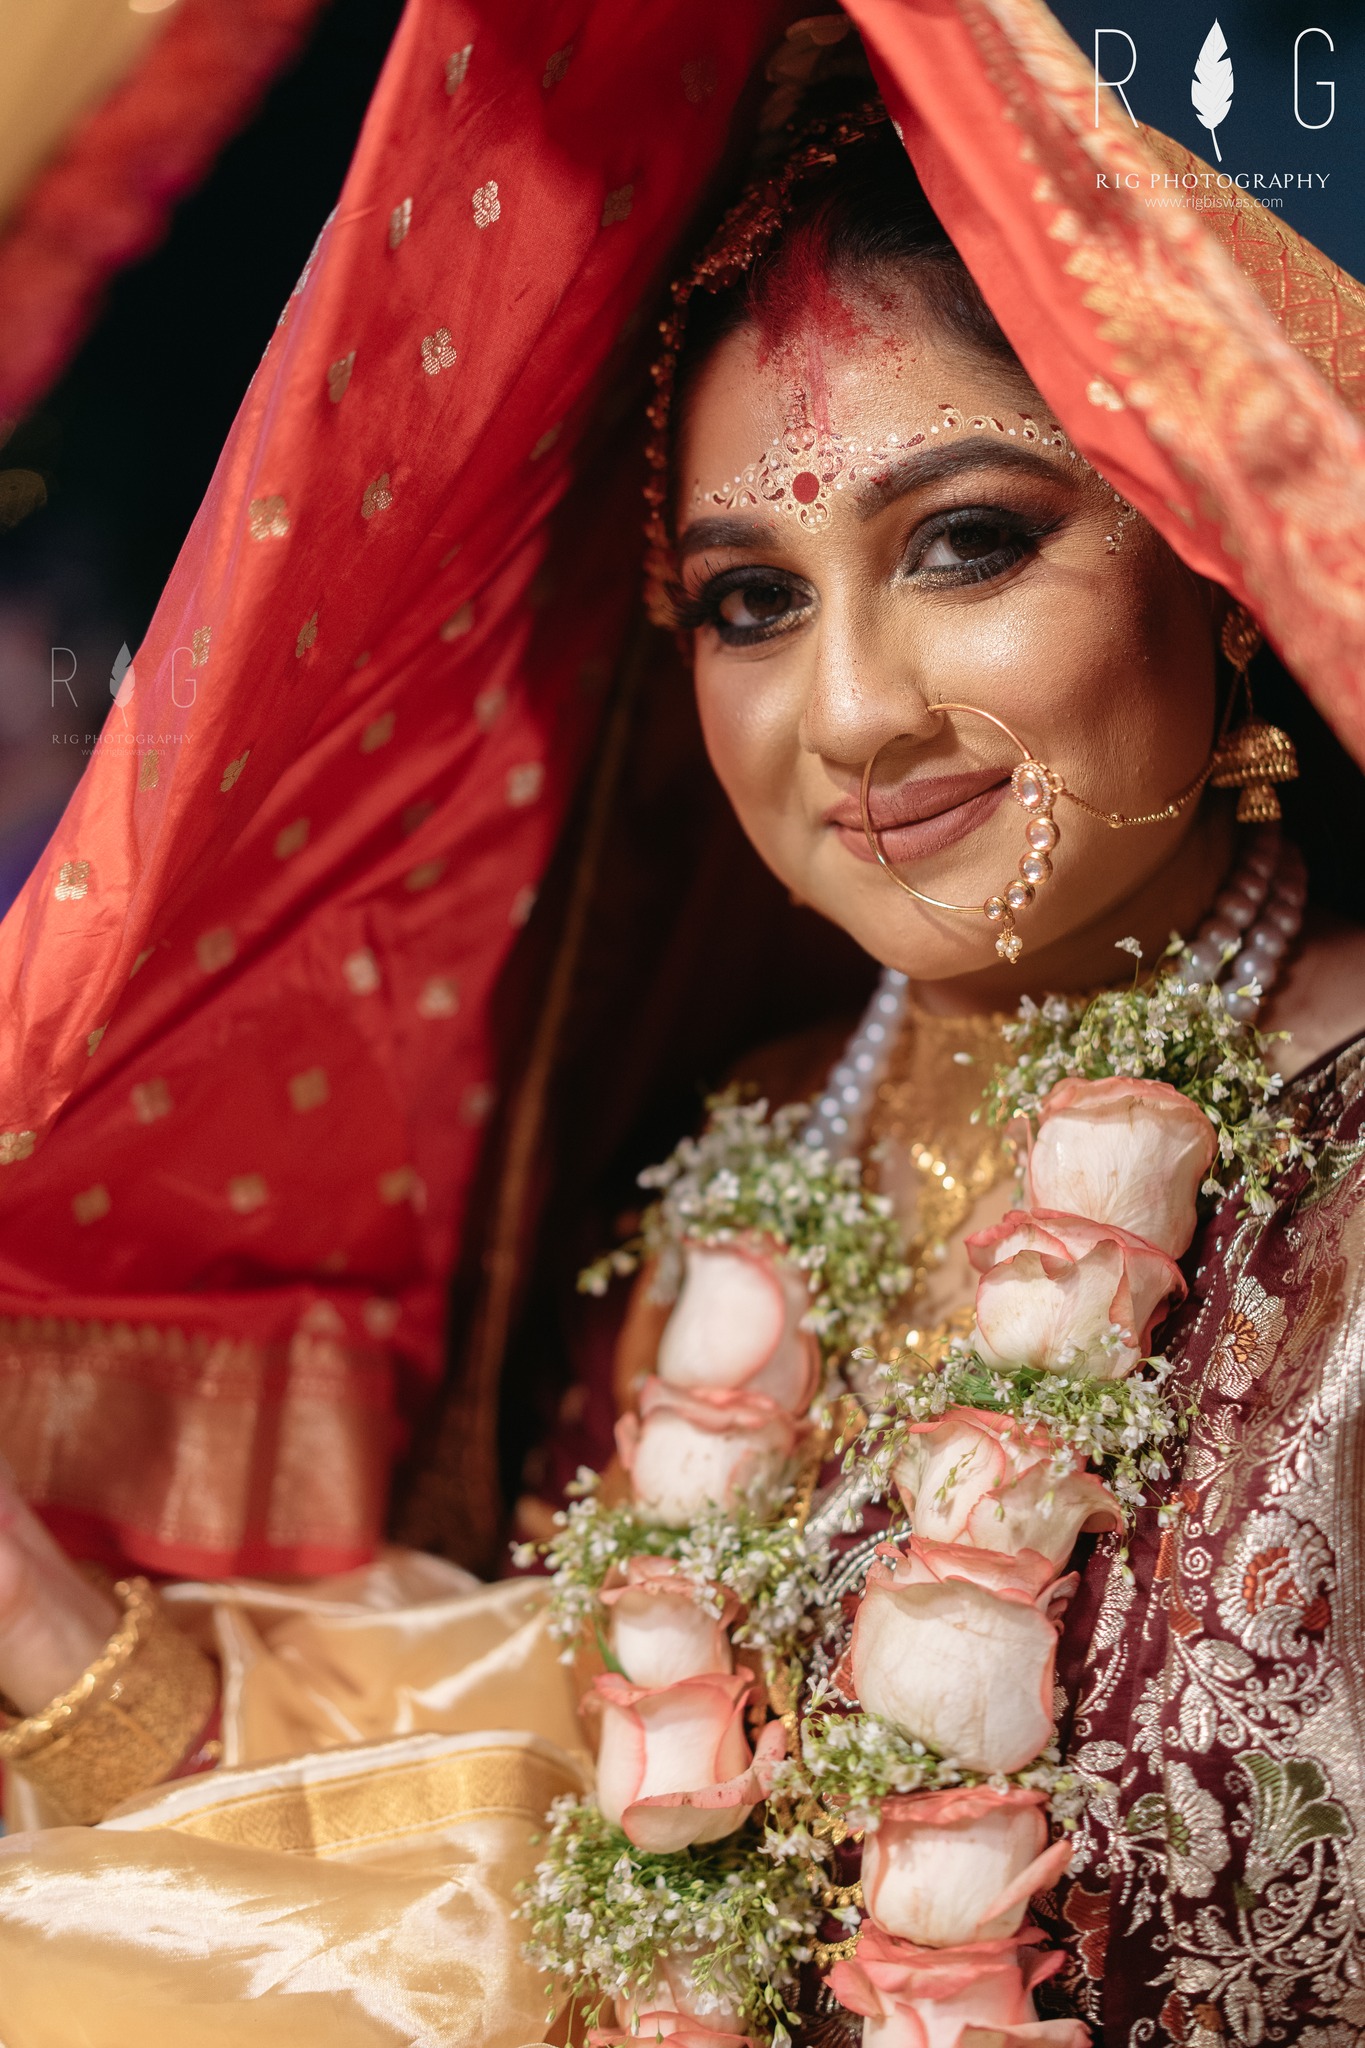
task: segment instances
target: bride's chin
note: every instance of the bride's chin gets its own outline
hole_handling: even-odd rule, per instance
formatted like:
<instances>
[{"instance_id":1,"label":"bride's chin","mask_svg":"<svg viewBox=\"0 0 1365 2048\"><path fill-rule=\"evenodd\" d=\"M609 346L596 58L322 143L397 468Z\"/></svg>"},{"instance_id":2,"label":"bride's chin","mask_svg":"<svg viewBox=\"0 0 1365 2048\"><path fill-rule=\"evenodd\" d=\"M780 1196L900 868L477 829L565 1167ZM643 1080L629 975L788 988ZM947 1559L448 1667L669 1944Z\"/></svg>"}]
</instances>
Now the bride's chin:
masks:
<instances>
[{"instance_id":1,"label":"bride's chin","mask_svg":"<svg viewBox=\"0 0 1365 2048\"><path fill-rule=\"evenodd\" d=\"M801 899L840 928L880 966L896 969L916 981L928 982L969 977L998 966L992 931L982 918L977 929L967 918L954 919L952 930L935 922L935 914L921 908L886 882L885 892L863 888L825 888Z\"/></svg>"},{"instance_id":2,"label":"bride's chin","mask_svg":"<svg viewBox=\"0 0 1365 2048\"><path fill-rule=\"evenodd\" d=\"M983 919L930 910L896 887L890 876L871 861L854 861L831 834L809 864L806 881L789 885L793 900L803 903L843 929L872 959L922 980L945 979L979 972L995 964L994 933ZM922 883L927 893L939 893L932 881ZM944 898L952 895L952 885L942 884ZM966 892L978 885L970 880L963 885ZM969 893L951 900L970 901Z\"/></svg>"}]
</instances>

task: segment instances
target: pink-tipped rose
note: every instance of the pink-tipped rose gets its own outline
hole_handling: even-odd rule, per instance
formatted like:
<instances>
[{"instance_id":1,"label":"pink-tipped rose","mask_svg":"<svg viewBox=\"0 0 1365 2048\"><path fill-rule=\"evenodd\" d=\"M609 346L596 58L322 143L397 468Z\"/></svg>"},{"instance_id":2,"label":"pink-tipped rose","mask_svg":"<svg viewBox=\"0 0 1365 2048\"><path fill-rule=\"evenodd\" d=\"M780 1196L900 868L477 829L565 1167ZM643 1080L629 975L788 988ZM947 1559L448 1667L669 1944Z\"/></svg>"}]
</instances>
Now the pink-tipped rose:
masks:
<instances>
[{"instance_id":1,"label":"pink-tipped rose","mask_svg":"<svg viewBox=\"0 0 1365 2048\"><path fill-rule=\"evenodd\" d=\"M657 1374L666 1384L686 1390L725 1389L767 1395L791 1413L803 1413L813 1399L820 1376L820 1350L814 1334L801 1326L811 1302L806 1278L799 1269L760 1243L714 1246L689 1243L685 1248L685 1279L659 1344Z\"/></svg>"},{"instance_id":2,"label":"pink-tipped rose","mask_svg":"<svg viewBox=\"0 0 1365 2048\"><path fill-rule=\"evenodd\" d=\"M1102 1378L1122 1378L1149 1354L1152 1329L1187 1291L1178 1267L1165 1252L1111 1225L1049 1211L1011 1211L996 1225L966 1240L972 1262L983 1275L977 1290L975 1346L986 1363L1008 1366L1026 1365Z\"/></svg>"},{"instance_id":3,"label":"pink-tipped rose","mask_svg":"<svg viewBox=\"0 0 1365 2048\"><path fill-rule=\"evenodd\" d=\"M1040 1930L1029 1930L1014 1940L976 1943L949 1949L923 1949L892 1938L866 1922L853 1957L837 1963L826 1981L845 2009L864 2016L863 2048L1012 2048L1033 2042L1039 2048L1088 2048L1089 2032L1082 2022L1073 2020L1038 2021L1031 1991L1063 1965L1062 1952L1038 1953L1029 1943L1043 1940Z\"/></svg>"},{"instance_id":4,"label":"pink-tipped rose","mask_svg":"<svg viewBox=\"0 0 1365 2048\"><path fill-rule=\"evenodd\" d=\"M877 1829L865 1838L862 1868L863 1895L868 1915L884 1932L919 1945L936 1948L1013 1937L1021 1926L1031 1894L1055 1882L1069 1864L1072 1849L1065 1840L1048 1847L1044 1793L984 1786L884 1800Z\"/></svg>"},{"instance_id":5,"label":"pink-tipped rose","mask_svg":"<svg viewBox=\"0 0 1365 2048\"><path fill-rule=\"evenodd\" d=\"M1190 1245L1197 1221L1197 1196L1217 1153L1217 1136L1208 1116L1177 1089L1165 1083L1117 1077L1099 1080L1067 1079L1053 1088L1043 1103L1029 1161L1030 1206L1086 1217L1134 1235L1175 1258Z\"/></svg>"},{"instance_id":6,"label":"pink-tipped rose","mask_svg":"<svg viewBox=\"0 0 1365 2048\"><path fill-rule=\"evenodd\" d=\"M1052 1449L1043 1430L1026 1430L1006 1415L955 1407L936 1420L911 1425L907 1447L894 1469L894 1480L917 1535L926 1540L1008 1552L1031 1550L1048 1558L1056 1571L1064 1566L1080 1533L1120 1526L1122 1515L1113 1493L1092 1473L1079 1470L1059 1479L1052 1471Z\"/></svg>"},{"instance_id":7,"label":"pink-tipped rose","mask_svg":"<svg viewBox=\"0 0 1365 2048\"><path fill-rule=\"evenodd\" d=\"M732 1834L767 1793L773 1771L786 1750L781 1722L768 1723L752 1753L744 1728L744 1710L753 1683L746 1674L704 1674L658 1688L637 1686L615 1673L597 1677L588 1701L602 1713L597 1768L597 1800L602 1813L642 1849L665 1853Z\"/></svg>"},{"instance_id":8,"label":"pink-tipped rose","mask_svg":"<svg viewBox=\"0 0 1365 2048\"><path fill-rule=\"evenodd\" d=\"M1034 1760L1053 1738L1052 1697L1057 1634L1062 1612L1077 1582L1074 1575L1058 1580L1048 1559L1027 1550L1013 1557L989 1550L926 1543L912 1536L907 1554L883 1544L870 1571L840 1675L865 1710L891 1722L961 1768L988 1774L1016 1772Z\"/></svg>"},{"instance_id":9,"label":"pink-tipped rose","mask_svg":"<svg viewBox=\"0 0 1365 2048\"><path fill-rule=\"evenodd\" d=\"M617 1449L632 1481L636 1502L647 1515L669 1526L686 1526L713 1505L735 1510L747 1499L771 1494L781 1483L805 1428L769 1396L720 1390L687 1392L653 1377L641 1391L638 1416L629 1413L617 1422Z\"/></svg>"},{"instance_id":10,"label":"pink-tipped rose","mask_svg":"<svg viewBox=\"0 0 1365 2048\"><path fill-rule=\"evenodd\" d=\"M655 1689L704 1673L731 1673L734 1662L727 1630L740 1610L735 1595L691 1580L671 1559L637 1555L627 1562L622 1583L606 1588L601 1596L610 1613L609 1645L630 1683Z\"/></svg>"}]
</instances>

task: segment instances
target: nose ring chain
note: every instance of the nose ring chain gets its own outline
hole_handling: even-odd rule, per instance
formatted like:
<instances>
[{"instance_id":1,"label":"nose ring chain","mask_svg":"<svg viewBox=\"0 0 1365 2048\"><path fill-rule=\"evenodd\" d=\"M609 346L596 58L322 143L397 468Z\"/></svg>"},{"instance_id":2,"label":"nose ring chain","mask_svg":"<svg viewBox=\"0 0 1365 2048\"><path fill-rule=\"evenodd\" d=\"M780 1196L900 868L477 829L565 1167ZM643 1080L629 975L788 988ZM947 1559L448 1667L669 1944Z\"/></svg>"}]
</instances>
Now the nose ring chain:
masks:
<instances>
[{"instance_id":1,"label":"nose ring chain","mask_svg":"<svg viewBox=\"0 0 1365 2048\"><path fill-rule=\"evenodd\" d=\"M873 827L868 804L877 760L900 734L884 742L864 764L860 786L860 811L865 839L874 858L900 889L925 906L954 913L983 917L996 932L995 949L1000 958L1014 964L1021 956L1024 946L1016 925L1016 915L1029 907L1053 873L1052 857L1062 835L1052 812L1059 798L1066 797L1116 830L1129 825L1173 821L1204 787L1214 769L1212 757L1197 778L1159 810L1138 815L1102 811L1068 788L1061 774L1033 755L1027 745L1002 719L974 705L954 701L930 707L937 713L961 712L987 721L1003 733L1022 756L1010 775L1010 794L1026 815L1023 850L1014 879L980 903L960 904L938 899L912 886L890 863L881 844L881 828Z\"/></svg>"}]
</instances>

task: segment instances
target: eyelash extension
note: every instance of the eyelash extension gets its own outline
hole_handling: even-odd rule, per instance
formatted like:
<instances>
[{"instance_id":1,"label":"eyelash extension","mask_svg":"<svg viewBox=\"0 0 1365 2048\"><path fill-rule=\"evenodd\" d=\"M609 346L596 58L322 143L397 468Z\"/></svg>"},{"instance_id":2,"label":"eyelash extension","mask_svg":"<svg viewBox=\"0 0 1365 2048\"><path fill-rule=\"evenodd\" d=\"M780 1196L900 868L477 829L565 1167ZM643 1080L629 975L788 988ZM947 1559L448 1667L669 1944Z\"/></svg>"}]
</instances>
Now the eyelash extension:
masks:
<instances>
[{"instance_id":1,"label":"eyelash extension","mask_svg":"<svg viewBox=\"0 0 1365 2048\"><path fill-rule=\"evenodd\" d=\"M712 601L716 586L721 580L722 572L711 574L704 573L703 580L696 591L690 591L680 577L674 577L669 584L667 595L673 630L683 634L691 633L711 621Z\"/></svg>"},{"instance_id":2,"label":"eyelash extension","mask_svg":"<svg viewBox=\"0 0 1365 2048\"><path fill-rule=\"evenodd\" d=\"M995 507L960 507L941 515L916 537L912 559L906 566L906 573L915 575L931 587L962 587L991 580L1032 553L1061 524L1058 518L1040 520ZM993 527L1009 537L1004 545L976 561L928 568L915 568L936 541L982 526Z\"/></svg>"},{"instance_id":3,"label":"eyelash extension","mask_svg":"<svg viewBox=\"0 0 1365 2048\"><path fill-rule=\"evenodd\" d=\"M733 592L747 587L794 588L787 578L757 565L747 564L712 575L695 593L689 593L680 583L670 592L675 629L685 634L704 626L712 626L730 646L751 646L790 629L785 620L774 621L770 625L745 628L731 625L720 616L720 603Z\"/></svg>"},{"instance_id":4,"label":"eyelash extension","mask_svg":"<svg viewBox=\"0 0 1365 2048\"><path fill-rule=\"evenodd\" d=\"M709 586L694 594L689 592L680 582L674 581L669 585L668 598L671 625L674 631L687 634L710 622L710 607L706 602Z\"/></svg>"}]
</instances>

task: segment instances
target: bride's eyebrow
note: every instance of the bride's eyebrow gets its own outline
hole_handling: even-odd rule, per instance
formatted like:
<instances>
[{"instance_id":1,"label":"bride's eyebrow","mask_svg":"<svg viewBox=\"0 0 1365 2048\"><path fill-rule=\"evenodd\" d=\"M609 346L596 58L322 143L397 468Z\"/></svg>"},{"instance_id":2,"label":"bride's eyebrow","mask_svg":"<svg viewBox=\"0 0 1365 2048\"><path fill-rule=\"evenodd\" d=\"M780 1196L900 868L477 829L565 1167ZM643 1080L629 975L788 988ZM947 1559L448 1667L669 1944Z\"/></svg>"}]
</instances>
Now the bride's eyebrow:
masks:
<instances>
[{"instance_id":1,"label":"bride's eyebrow","mask_svg":"<svg viewBox=\"0 0 1365 2048\"><path fill-rule=\"evenodd\" d=\"M738 548L759 546L770 543L778 537L778 530L771 522L741 517L723 517L717 516L694 521L680 535L676 545L676 554L679 559L691 554L715 548Z\"/></svg>"},{"instance_id":2,"label":"bride's eyebrow","mask_svg":"<svg viewBox=\"0 0 1365 2048\"><path fill-rule=\"evenodd\" d=\"M987 469L1009 468L1055 479L1066 476L1066 469L1050 457L1028 446L992 437L987 440L913 450L887 459L876 474L857 483L848 494L860 517L869 517L909 491L962 474Z\"/></svg>"}]
</instances>

